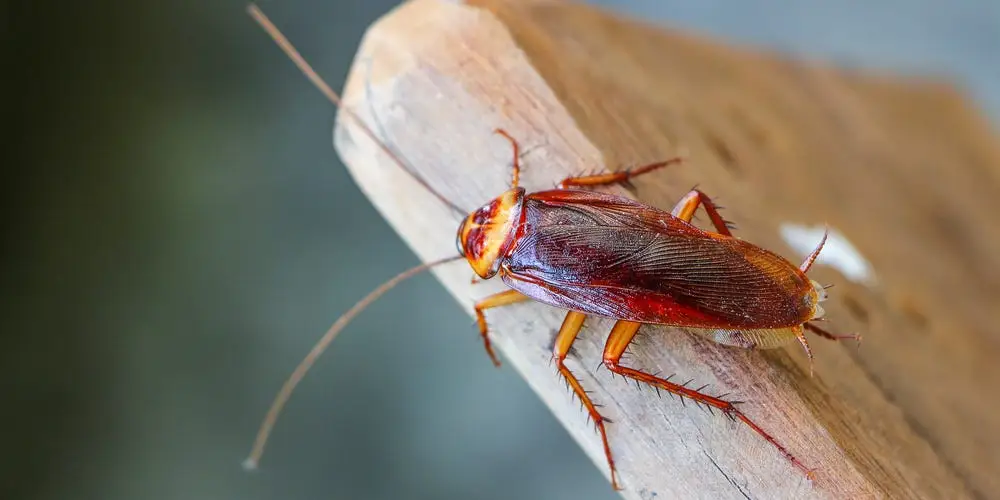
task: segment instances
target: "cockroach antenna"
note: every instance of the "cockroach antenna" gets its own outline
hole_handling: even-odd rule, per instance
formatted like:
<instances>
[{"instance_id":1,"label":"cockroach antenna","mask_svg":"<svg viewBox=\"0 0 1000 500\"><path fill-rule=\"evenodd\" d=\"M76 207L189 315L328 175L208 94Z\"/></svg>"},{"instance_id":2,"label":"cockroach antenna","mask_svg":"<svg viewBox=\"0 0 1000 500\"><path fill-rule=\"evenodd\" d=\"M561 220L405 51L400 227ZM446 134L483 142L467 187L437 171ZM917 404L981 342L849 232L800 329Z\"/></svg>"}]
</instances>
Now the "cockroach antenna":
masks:
<instances>
[{"instance_id":1,"label":"cockroach antenna","mask_svg":"<svg viewBox=\"0 0 1000 500\"><path fill-rule=\"evenodd\" d=\"M384 283L371 292L340 317L326 332L297 367L281 388L261 425L249 456L243 463L244 468L248 470L256 469L265 447L270 433L282 410L297 385L338 334L360 313L388 291L403 281L420 273L442 264L463 260L465 256L455 256L416 266L401 273Z\"/></svg>"},{"instance_id":2,"label":"cockroach antenna","mask_svg":"<svg viewBox=\"0 0 1000 500\"><path fill-rule=\"evenodd\" d=\"M279 415L297 385L338 334L359 314L388 291L403 281L439 265L465 259L462 254L413 267L388 280L371 292L340 317L325 333L296 368L281 388L261 425L249 456L243 463L244 468L251 470L256 469L265 448L268 438ZM343 105L339 97L316 73L258 7L252 4L248 8L249 13L278 44L308 78L341 110L357 122L365 133L373 140L406 171L449 207L464 215L462 210L445 198L407 168L392 151L379 140L367 125L354 113Z\"/></svg>"},{"instance_id":3,"label":"cockroach antenna","mask_svg":"<svg viewBox=\"0 0 1000 500\"><path fill-rule=\"evenodd\" d=\"M342 99L318 74L290 42L260 9L256 4L251 4L246 8L249 14L279 46L305 76L341 111L357 123L364 133L404 171L443 203L462 217L466 216L468 211L462 209L444 196L423 179L409 166L384 142L380 140L373 131L358 114L343 104Z\"/></svg>"}]
</instances>

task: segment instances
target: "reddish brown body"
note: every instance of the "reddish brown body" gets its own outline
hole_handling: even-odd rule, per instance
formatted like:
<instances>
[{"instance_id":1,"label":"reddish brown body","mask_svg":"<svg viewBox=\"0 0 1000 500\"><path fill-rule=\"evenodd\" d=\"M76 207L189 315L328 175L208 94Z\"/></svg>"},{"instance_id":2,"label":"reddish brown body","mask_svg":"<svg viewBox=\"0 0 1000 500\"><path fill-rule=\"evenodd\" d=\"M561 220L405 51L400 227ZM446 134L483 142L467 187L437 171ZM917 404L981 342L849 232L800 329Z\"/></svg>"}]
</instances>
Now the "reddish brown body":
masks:
<instances>
[{"instance_id":1,"label":"reddish brown body","mask_svg":"<svg viewBox=\"0 0 1000 500\"><path fill-rule=\"evenodd\" d=\"M528 194L516 184L519 176L518 145L504 130L496 131L510 140L514 149L514 187L469 215L459 228L457 238L459 249L480 278L487 279L499 275L511 290L490 296L476 304L477 321L488 353L496 365L500 365L491 347L484 310L530 299L569 310L552 347L558 371L581 400L600 431L616 489L615 469L602 414L564 361L588 314L617 320L606 344L602 363L611 371L718 409L734 419L740 419L783 453L793 464L808 473L808 469L770 435L728 401L621 364L621 358L642 324L663 324L687 328L725 344L751 348L771 348L797 338L810 353L803 331L808 329L828 338L840 338L808 323L823 317L824 288L805 275L820 251L825 238L800 267L774 253L732 236L729 228L708 196L692 189L670 213L623 197L566 188L620 183L680 160L676 159L629 171L565 179L558 189ZM689 223L699 205L706 210L717 232L705 231Z\"/></svg>"},{"instance_id":2,"label":"reddish brown body","mask_svg":"<svg viewBox=\"0 0 1000 500\"><path fill-rule=\"evenodd\" d=\"M461 255L409 269L382 285L338 319L285 383L265 419L246 465L255 467L278 415L294 388L318 356L351 319L395 284L435 265L465 259L480 278L488 279L498 275L511 289L483 299L474 306L486 350L495 364L500 365L491 347L484 310L530 299L569 310L553 344L553 358L559 373L582 402L600 432L614 487L618 488L616 471L602 414L564 362L588 314L617 319L604 347L603 364L608 370L722 411L732 419L742 421L782 453L793 465L811 475L808 469L773 437L727 400L621 364L621 358L641 326L648 323L685 327L721 343L748 348L768 348L797 338L809 354L804 329L830 339L858 337L833 335L808 322L823 318L819 303L827 297L823 288L805 274L817 257L826 237L800 267L775 254L734 237L708 196L693 189L669 212L617 196L567 188L619 183L680 161L675 159L625 171L564 179L559 189L527 194L519 185L518 143L502 129L496 131L510 140L514 150L513 187L469 215L458 228L457 241ZM255 6L249 10L310 79L339 107L339 97L315 73L289 43ZM350 109L341 108L401 167L448 206L462 211L409 169ZM705 209L717 232L704 231L689 223L698 207Z\"/></svg>"},{"instance_id":3,"label":"reddish brown body","mask_svg":"<svg viewBox=\"0 0 1000 500\"><path fill-rule=\"evenodd\" d=\"M558 307L616 319L700 328L776 328L797 326L812 318L814 301L809 300L815 289L798 268L779 256L744 241L701 230L664 211L623 198L594 192L553 190L523 196L519 224L500 266L500 275L506 284L530 298Z\"/></svg>"}]
</instances>

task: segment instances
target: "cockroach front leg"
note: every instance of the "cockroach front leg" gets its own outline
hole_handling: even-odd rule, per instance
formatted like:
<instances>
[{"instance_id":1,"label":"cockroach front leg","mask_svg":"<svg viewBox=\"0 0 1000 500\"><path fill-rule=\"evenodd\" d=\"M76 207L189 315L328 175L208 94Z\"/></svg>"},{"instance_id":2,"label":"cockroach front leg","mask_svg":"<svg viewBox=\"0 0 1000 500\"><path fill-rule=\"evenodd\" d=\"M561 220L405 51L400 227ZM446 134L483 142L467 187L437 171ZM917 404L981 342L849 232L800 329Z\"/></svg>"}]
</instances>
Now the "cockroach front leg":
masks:
<instances>
[{"instance_id":1,"label":"cockroach front leg","mask_svg":"<svg viewBox=\"0 0 1000 500\"><path fill-rule=\"evenodd\" d=\"M508 290L487 297L477 302L474 306L478 327L484 343L484 346L494 365L499 367L501 364L492 347L488 335L488 326L484 312L487 309L508 305L528 300L528 297L514 290Z\"/></svg>"},{"instance_id":2,"label":"cockroach front leg","mask_svg":"<svg viewBox=\"0 0 1000 500\"><path fill-rule=\"evenodd\" d=\"M614 326L607 340L603 356L603 364L612 372L669 392L683 398L687 398L710 408L718 409L731 419L742 421L776 448L796 467L806 473L807 477L811 478L812 474L803 464L774 438L735 407L735 402L725 400L717 396L712 396L699 391L704 387L697 389L688 388L686 384L677 384L642 371L620 365L620 360L623 354L634 338L641 324L634 322L619 320Z\"/></svg>"},{"instance_id":3,"label":"cockroach front leg","mask_svg":"<svg viewBox=\"0 0 1000 500\"><path fill-rule=\"evenodd\" d=\"M574 177L570 177L562 180L557 186L561 189L565 189L575 187L590 187L614 184L623 184L628 182L636 177L659 169L664 167L682 162L685 157L676 157L671 159L639 167L626 169L621 171L602 174Z\"/></svg>"},{"instance_id":4,"label":"cockroach front leg","mask_svg":"<svg viewBox=\"0 0 1000 500\"><path fill-rule=\"evenodd\" d=\"M553 358L560 374L583 404L589 416L595 423L600 434L610 470L612 485L615 490L620 490L617 480L617 475L605 427L605 422L611 422L601 415L579 381L564 363L573 343L582 327L586 314L579 312L571 311L567 315L556 337L553 347Z\"/></svg>"},{"instance_id":5,"label":"cockroach front leg","mask_svg":"<svg viewBox=\"0 0 1000 500\"><path fill-rule=\"evenodd\" d=\"M676 217L686 222L690 223L698 207L702 206L713 224L719 233L728 236L732 236L730 224L718 213L718 208L710 198L700 190L693 189L676 204L671 213Z\"/></svg>"},{"instance_id":6,"label":"cockroach front leg","mask_svg":"<svg viewBox=\"0 0 1000 500\"><path fill-rule=\"evenodd\" d=\"M500 128L496 128L493 133L503 136L511 143L513 157L512 172L512 179L511 188L517 188L519 184L520 164L520 147L518 141L505 130Z\"/></svg>"}]
</instances>

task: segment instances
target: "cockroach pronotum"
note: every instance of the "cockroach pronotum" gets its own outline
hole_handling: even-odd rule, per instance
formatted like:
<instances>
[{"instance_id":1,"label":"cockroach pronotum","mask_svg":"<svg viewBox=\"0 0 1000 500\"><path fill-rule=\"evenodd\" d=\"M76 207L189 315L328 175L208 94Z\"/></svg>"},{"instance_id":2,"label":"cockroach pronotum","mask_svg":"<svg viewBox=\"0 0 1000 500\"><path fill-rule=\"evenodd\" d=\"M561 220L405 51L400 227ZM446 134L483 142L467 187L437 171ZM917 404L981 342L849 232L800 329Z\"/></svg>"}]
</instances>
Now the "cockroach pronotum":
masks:
<instances>
[{"instance_id":1,"label":"cockroach pronotum","mask_svg":"<svg viewBox=\"0 0 1000 500\"><path fill-rule=\"evenodd\" d=\"M480 280L498 276L510 289L478 301L474 308L479 331L490 359L500 365L489 341L485 310L532 299L568 311L553 343L553 359L560 375L580 400L599 431L615 490L620 488L603 417L589 395L564 362L588 314L616 320L603 352L603 365L614 373L721 411L732 420L741 420L811 479L812 472L772 436L737 408L736 403L622 364L621 358L643 324L668 325L693 330L719 343L746 348L773 348L798 339L813 364L805 330L829 339L860 338L856 335L835 335L811 323L825 316L820 303L828 297L823 286L805 276L825 244L826 235L799 267L776 254L735 237L710 198L694 188L668 212L626 198L580 189L621 183L681 161L680 157L630 170L564 179L556 189L529 193L519 185L519 143L503 129L494 130L513 146L513 180L510 188L463 219L457 231L458 256L416 266L378 287L335 322L285 383L268 412L245 466L256 467L277 416L298 382L334 338L358 313L399 282L440 264L466 260ZM356 114L342 105L340 99L256 6L250 5L249 12L314 84L397 164L444 203L462 214L466 214L411 170ZM705 231L690 223L699 206L706 212L716 232Z\"/></svg>"}]
</instances>

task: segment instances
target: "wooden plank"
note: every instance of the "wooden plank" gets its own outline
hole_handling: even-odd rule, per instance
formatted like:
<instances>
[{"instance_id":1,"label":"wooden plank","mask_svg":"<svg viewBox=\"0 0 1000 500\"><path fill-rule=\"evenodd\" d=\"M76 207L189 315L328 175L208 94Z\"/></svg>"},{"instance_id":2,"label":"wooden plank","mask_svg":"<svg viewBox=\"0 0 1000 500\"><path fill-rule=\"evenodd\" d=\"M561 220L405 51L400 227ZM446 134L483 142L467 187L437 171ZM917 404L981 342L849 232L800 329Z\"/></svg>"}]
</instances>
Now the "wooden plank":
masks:
<instances>
[{"instance_id":1,"label":"wooden plank","mask_svg":"<svg viewBox=\"0 0 1000 500\"><path fill-rule=\"evenodd\" d=\"M748 403L743 409L817 473L812 484L748 428L631 386L596 369L610 321L589 320L570 365L613 421L609 432L627 498L763 497L828 498L985 496L999 487L1000 412L989 395L1000 382L998 330L990 309L1000 303L1000 238L994 216L1000 211L1000 153L986 124L947 86L854 74L710 42L700 38L624 20L586 6L546 1L483 1L468 5L432 0L406 2L373 26L366 36L345 89L345 101L407 158L415 170L457 204L471 210L502 192L509 182L510 146L490 131L503 126L524 145L522 183L530 190L548 188L565 176L664 159L687 149L689 165L636 181L636 190L610 189L667 209L693 184L722 199L743 238L793 257L778 231L782 223L831 224L846 236L876 268L877 285L853 283L828 267L815 270L814 279L835 284L827 310L838 330L865 332L865 348L815 341L817 376L810 379L799 349L751 352L720 346L668 328L648 327L650 335L632 350L632 364L733 392ZM458 217L398 168L341 114L335 133L335 145L363 190L414 250L426 261L453 254ZM601 468L607 471L599 438L550 366L549 343L564 313L537 303L489 311L495 343ZM471 270L461 264L439 270L436 275L470 312L473 300L504 288L501 283L469 284Z\"/></svg>"}]
</instances>

